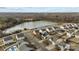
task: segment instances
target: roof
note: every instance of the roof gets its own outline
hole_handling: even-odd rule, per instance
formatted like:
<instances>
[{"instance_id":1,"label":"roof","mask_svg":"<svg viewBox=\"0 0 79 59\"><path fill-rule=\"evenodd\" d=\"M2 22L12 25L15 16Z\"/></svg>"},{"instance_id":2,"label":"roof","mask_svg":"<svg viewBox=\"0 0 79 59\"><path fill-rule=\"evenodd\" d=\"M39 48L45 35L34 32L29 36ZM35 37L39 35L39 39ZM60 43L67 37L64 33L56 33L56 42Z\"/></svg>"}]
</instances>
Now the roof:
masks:
<instances>
[{"instance_id":1,"label":"roof","mask_svg":"<svg viewBox=\"0 0 79 59\"><path fill-rule=\"evenodd\" d=\"M12 40L13 39L12 36L8 36L4 38L4 41Z\"/></svg>"},{"instance_id":2,"label":"roof","mask_svg":"<svg viewBox=\"0 0 79 59\"><path fill-rule=\"evenodd\" d=\"M18 32L17 37L24 37L24 33L19 33Z\"/></svg>"}]
</instances>

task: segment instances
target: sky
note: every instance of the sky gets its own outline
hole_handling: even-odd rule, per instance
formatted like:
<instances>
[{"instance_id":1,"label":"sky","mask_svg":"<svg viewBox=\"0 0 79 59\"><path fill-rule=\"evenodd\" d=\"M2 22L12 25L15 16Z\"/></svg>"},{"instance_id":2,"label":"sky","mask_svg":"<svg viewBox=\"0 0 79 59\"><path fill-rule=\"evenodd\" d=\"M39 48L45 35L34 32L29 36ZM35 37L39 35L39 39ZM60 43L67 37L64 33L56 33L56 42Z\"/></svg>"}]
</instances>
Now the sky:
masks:
<instances>
[{"instance_id":1,"label":"sky","mask_svg":"<svg viewBox=\"0 0 79 59\"><path fill-rule=\"evenodd\" d=\"M0 7L0 12L79 12L79 7Z\"/></svg>"}]
</instances>

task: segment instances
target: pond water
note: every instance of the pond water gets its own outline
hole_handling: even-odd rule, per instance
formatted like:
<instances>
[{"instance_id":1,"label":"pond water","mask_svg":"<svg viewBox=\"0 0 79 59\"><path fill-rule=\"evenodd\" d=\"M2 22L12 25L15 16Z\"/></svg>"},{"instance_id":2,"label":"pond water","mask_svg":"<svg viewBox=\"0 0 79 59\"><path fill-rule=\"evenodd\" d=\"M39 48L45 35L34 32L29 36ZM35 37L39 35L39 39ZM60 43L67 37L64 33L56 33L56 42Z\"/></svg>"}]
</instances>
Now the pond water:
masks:
<instances>
[{"instance_id":1,"label":"pond water","mask_svg":"<svg viewBox=\"0 0 79 59\"><path fill-rule=\"evenodd\" d=\"M48 21L34 21L32 22L26 22L15 26L7 29L2 32L6 33L10 33L14 32L18 30L23 30L24 28L31 29L44 26L50 25L54 25L55 23Z\"/></svg>"}]
</instances>

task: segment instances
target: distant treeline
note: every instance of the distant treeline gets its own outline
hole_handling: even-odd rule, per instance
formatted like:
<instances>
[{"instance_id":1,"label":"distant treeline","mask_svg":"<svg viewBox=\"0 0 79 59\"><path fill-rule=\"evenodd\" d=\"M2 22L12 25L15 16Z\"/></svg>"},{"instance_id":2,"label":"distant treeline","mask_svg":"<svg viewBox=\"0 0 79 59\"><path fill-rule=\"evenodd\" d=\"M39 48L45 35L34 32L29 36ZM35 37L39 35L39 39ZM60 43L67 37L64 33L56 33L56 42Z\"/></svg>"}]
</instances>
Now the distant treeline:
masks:
<instances>
[{"instance_id":1,"label":"distant treeline","mask_svg":"<svg viewBox=\"0 0 79 59\"><path fill-rule=\"evenodd\" d=\"M44 20L56 22L64 22L67 23L65 22L70 23L79 23L79 16L64 16L58 15L60 16L56 15L54 16L49 16L43 17L43 21Z\"/></svg>"}]
</instances>

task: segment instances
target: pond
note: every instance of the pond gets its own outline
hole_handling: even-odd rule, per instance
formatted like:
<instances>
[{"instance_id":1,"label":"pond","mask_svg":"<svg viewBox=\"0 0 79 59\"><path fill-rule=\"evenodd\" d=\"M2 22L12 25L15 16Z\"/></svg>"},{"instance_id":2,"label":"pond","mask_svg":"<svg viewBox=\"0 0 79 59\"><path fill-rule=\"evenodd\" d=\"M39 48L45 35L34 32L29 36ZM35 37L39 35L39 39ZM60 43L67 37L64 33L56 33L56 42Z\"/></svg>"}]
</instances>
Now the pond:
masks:
<instances>
[{"instance_id":1,"label":"pond","mask_svg":"<svg viewBox=\"0 0 79 59\"><path fill-rule=\"evenodd\" d=\"M32 22L26 22L15 26L7 29L2 32L6 33L10 33L14 32L18 30L23 30L24 28L31 29L44 26L50 25L54 25L55 23L48 21L34 21Z\"/></svg>"}]
</instances>

